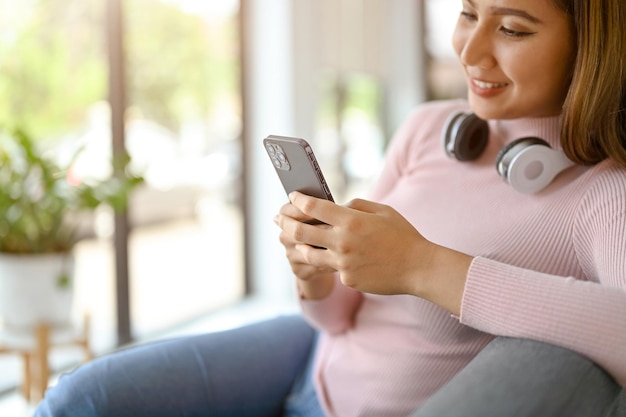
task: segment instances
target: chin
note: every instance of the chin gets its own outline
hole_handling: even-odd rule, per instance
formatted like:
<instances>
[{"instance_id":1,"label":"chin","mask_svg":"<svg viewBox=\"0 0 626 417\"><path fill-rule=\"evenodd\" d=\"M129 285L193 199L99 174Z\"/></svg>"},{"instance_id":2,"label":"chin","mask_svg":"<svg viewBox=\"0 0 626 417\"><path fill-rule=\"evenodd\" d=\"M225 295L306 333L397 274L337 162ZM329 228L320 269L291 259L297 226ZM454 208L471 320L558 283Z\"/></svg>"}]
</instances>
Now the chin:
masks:
<instances>
[{"instance_id":1,"label":"chin","mask_svg":"<svg viewBox=\"0 0 626 417\"><path fill-rule=\"evenodd\" d=\"M525 117L519 110L513 109L507 104L500 101L490 100L488 101L484 99L474 97L470 94L468 101L471 111L483 120L503 120L520 118L521 117Z\"/></svg>"},{"instance_id":2,"label":"chin","mask_svg":"<svg viewBox=\"0 0 626 417\"><path fill-rule=\"evenodd\" d=\"M531 118L550 117L557 116L562 113L562 108L557 106L545 107L538 105L534 106L515 104L511 102L492 100L486 100L482 98L474 96L471 93L468 97L468 101L470 108L475 115L484 120L507 120L523 118Z\"/></svg>"}]
</instances>

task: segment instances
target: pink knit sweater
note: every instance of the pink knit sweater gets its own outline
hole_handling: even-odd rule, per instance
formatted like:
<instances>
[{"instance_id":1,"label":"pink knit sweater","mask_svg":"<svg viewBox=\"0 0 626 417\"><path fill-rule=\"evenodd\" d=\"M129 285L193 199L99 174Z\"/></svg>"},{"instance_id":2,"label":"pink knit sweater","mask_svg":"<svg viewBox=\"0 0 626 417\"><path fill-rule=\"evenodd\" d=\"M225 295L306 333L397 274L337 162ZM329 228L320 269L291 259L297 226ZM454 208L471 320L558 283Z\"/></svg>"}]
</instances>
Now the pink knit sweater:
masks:
<instances>
[{"instance_id":1,"label":"pink knit sweater","mask_svg":"<svg viewBox=\"0 0 626 417\"><path fill-rule=\"evenodd\" d=\"M524 136L539 136L558 148L559 117L489 122L491 135L488 147L478 161L458 162L447 157L442 149L441 134L446 118L455 110L468 110L466 101L447 101L421 105L399 130L390 145L384 170L370 198L396 208L430 241L476 256L467 277L460 319L427 301L408 295L383 296L359 293L338 283L330 296L320 301L302 301L302 310L309 321L322 332L316 360L315 383L328 416L406 416L459 371L496 335L536 339L569 348L588 356L607 370L622 385L626 385L626 172L609 161L590 167L574 167L560 174L548 188L532 196L517 192L497 175L494 161L502 145Z\"/></svg>"}]
</instances>

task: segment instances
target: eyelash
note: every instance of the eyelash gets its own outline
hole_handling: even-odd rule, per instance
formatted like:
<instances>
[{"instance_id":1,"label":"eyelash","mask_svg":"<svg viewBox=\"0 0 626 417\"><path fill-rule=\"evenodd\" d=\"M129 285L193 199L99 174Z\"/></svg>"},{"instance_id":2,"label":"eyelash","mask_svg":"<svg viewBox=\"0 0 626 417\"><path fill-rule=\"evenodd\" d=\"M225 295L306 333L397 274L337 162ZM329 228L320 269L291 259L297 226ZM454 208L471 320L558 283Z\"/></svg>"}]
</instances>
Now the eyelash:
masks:
<instances>
[{"instance_id":1,"label":"eyelash","mask_svg":"<svg viewBox=\"0 0 626 417\"><path fill-rule=\"evenodd\" d=\"M531 32L525 32L512 30L503 26L499 29L506 37L513 38L521 38L529 36L534 34ZM467 20L472 22L477 20L476 16L469 12L462 11L461 16Z\"/></svg>"},{"instance_id":2,"label":"eyelash","mask_svg":"<svg viewBox=\"0 0 626 417\"><path fill-rule=\"evenodd\" d=\"M513 31L515 30L508 29L505 27L501 27L500 30L505 36L513 38L521 38L529 36L533 34L534 33L529 32Z\"/></svg>"}]
</instances>

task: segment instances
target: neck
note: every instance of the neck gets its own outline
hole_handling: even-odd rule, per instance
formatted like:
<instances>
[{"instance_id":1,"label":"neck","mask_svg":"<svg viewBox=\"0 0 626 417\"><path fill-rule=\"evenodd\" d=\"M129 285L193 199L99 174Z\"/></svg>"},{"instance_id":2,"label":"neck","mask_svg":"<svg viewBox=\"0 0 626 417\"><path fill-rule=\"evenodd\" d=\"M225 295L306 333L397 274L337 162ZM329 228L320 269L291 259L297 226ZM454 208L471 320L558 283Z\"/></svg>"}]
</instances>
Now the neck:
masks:
<instances>
[{"instance_id":1,"label":"neck","mask_svg":"<svg viewBox=\"0 0 626 417\"><path fill-rule=\"evenodd\" d=\"M525 118L506 120L491 120L488 122L494 139L501 141L503 145L519 138L524 137L537 137L542 139L549 143L552 148L560 148L560 136L562 115L557 116L534 118Z\"/></svg>"}]
</instances>

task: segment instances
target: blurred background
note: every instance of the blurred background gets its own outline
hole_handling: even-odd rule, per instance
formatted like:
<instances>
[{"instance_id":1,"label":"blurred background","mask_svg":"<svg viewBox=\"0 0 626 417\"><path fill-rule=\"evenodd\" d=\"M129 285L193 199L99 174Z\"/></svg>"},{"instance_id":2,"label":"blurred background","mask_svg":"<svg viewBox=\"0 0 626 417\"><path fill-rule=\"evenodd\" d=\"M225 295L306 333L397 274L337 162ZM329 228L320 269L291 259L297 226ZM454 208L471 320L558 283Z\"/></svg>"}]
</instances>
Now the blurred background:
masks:
<instances>
[{"instance_id":1,"label":"blurred background","mask_svg":"<svg viewBox=\"0 0 626 417\"><path fill-rule=\"evenodd\" d=\"M304 137L311 142L336 200L341 203L357 196L367 197L368 187L376 177L392 133L416 104L428 100L465 96L464 80L451 47L451 34L462 4L459 0L71 0L0 0L0 126L28 130L44 148L65 164L73 150L83 148L79 158L70 164L74 181L110 176L113 143L119 139L112 128L116 114L124 116L123 144L131 157L130 169L143 175L146 181L132 196L127 230L117 230L112 214L104 208L88 219L76 251L75 314L91 316L90 343L97 356L120 346L178 334L221 329L297 310L293 282L272 218L286 198L261 142L269 134ZM21 358L0 354L0 400L15 396L22 377ZM51 366L56 372L73 367L81 360L80 351L52 351ZM115 267L121 257L129 262L126 273Z\"/></svg>"}]
</instances>

